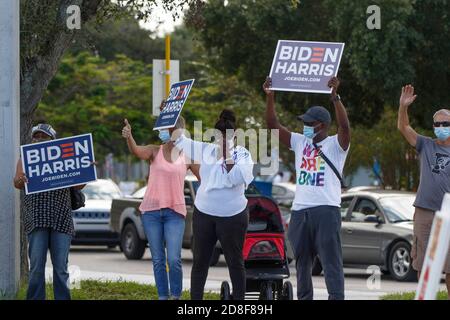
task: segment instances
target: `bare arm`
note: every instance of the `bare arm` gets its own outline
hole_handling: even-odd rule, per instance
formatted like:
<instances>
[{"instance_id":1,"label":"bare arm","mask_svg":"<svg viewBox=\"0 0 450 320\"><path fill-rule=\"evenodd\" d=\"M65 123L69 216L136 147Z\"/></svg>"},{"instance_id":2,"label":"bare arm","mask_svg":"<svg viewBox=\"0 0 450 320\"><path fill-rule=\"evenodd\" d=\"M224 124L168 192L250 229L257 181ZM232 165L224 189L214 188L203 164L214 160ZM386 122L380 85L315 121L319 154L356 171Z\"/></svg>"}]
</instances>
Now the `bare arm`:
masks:
<instances>
[{"instance_id":1,"label":"bare arm","mask_svg":"<svg viewBox=\"0 0 450 320\"><path fill-rule=\"evenodd\" d=\"M190 171L195 175L199 182L200 181L201 181L199 172L200 166L199 164L191 164L187 166Z\"/></svg>"},{"instance_id":2,"label":"bare arm","mask_svg":"<svg viewBox=\"0 0 450 320\"><path fill-rule=\"evenodd\" d=\"M128 147L131 153L132 153L140 159L143 160L147 160L151 161L152 160L156 150L158 149L158 146L153 145L139 146L136 143L132 135L131 129L131 125L129 124L127 119L124 120L125 125L123 129L122 130L122 136L126 139Z\"/></svg>"},{"instance_id":3,"label":"bare arm","mask_svg":"<svg viewBox=\"0 0 450 320\"><path fill-rule=\"evenodd\" d=\"M281 142L288 147L291 148L291 132L285 127L280 124L276 115L275 108L275 102L274 91L270 90L271 84L271 80L268 76L263 85L263 89L266 94L266 119L267 125L269 129L279 129L279 137Z\"/></svg>"},{"instance_id":4,"label":"bare arm","mask_svg":"<svg viewBox=\"0 0 450 320\"><path fill-rule=\"evenodd\" d=\"M25 188L25 183L29 182L24 172L22 167L21 160L19 159L16 166L16 171L14 179L14 186L15 188L20 190Z\"/></svg>"},{"instance_id":5,"label":"bare arm","mask_svg":"<svg viewBox=\"0 0 450 320\"><path fill-rule=\"evenodd\" d=\"M399 130L411 146L415 147L417 142L417 137L418 135L416 131L410 126L408 114L408 107L413 103L417 96L418 95L414 95L414 87L410 85L402 87L402 91L400 99L400 104L398 118L398 128Z\"/></svg>"},{"instance_id":6,"label":"bare arm","mask_svg":"<svg viewBox=\"0 0 450 320\"><path fill-rule=\"evenodd\" d=\"M347 150L350 144L351 136L349 119L345 108L341 100L337 99L337 90L339 86L340 82L338 78L334 77L328 82L328 86L332 88L331 96L332 98L335 110L337 124L338 126L338 140L339 144L343 150Z\"/></svg>"}]
</instances>

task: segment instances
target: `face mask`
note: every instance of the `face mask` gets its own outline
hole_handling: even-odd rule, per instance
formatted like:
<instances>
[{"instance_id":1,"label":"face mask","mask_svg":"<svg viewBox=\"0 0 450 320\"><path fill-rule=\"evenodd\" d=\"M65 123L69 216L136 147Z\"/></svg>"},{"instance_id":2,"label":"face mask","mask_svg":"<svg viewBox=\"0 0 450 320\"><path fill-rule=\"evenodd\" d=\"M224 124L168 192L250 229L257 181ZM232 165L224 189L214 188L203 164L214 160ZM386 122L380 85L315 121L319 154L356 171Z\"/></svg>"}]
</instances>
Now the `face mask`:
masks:
<instances>
[{"instance_id":1,"label":"face mask","mask_svg":"<svg viewBox=\"0 0 450 320\"><path fill-rule=\"evenodd\" d=\"M304 136L310 139L313 139L318 133L319 132L315 133L315 131L314 133L315 127L309 126L304 125L303 132Z\"/></svg>"},{"instance_id":2,"label":"face mask","mask_svg":"<svg viewBox=\"0 0 450 320\"><path fill-rule=\"evenodd\" d=\"M160 140L164 143L166 143L170 140L171 136L169 132L169 130L165 129L167 130L160 130L159 132L159 136Z\"/></svg>"},{"instance_id":3,"label":"face mask","mask_svg":"<svg viewBox=\"0 0 450 320\"><path fill-rule=\"evenodd\" d=\"M436 136L440 141L444 141L448 139L450 136L450 127L435 127L434 130L434 132Z\"/></svg>"}]
</instances>

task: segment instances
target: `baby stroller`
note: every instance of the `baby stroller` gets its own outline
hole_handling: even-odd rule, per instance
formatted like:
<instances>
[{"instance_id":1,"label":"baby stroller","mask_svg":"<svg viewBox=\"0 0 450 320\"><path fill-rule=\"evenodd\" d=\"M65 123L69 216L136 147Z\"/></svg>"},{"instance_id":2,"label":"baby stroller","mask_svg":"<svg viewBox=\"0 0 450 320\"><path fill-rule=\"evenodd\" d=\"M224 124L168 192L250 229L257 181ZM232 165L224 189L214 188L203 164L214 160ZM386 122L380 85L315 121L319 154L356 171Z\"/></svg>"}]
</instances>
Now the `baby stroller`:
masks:
<instances>
[{"instance_id":1,"label":"baby stroller","mask_svg":"<svg viewBox=\"0 0 450 320\"><path fill-rule=\"evenodd\" d=\"M286 248L283 223L280 211L276 203L270 198L263 196L256 195L254 196L247 196L248 200L249 214L249 224L244 244L243 251L246 273L246 297L251 298L257 298L260 300L293 300L293 288L291 282L282 280L288 279L290 275L286 253ZM221 287L221 300L227 300L232 299L229 282L223 281Z\"/></svg>"}]
</instances>

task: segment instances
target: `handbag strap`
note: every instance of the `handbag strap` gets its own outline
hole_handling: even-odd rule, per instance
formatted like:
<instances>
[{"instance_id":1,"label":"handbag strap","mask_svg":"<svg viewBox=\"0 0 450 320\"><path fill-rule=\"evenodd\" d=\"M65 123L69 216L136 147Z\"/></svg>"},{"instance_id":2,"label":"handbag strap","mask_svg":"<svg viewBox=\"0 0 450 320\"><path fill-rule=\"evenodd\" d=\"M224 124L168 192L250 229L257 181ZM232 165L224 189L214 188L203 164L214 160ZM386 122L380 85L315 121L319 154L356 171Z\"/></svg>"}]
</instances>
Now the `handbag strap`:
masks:
<instances>
[{"instance_id":1,"label":"handbag strap","mask_svg":"<svg viewBox=\"0 0 450 320\"><path fill-rule=\"evenodd\" d=\"M318 151L318 155L322 157L322 158L329 166L335 174L339 180L341 185L341 188L347 188L343 179L341 175L337 169L331 161L323 152L319 146L315 143L313 143L313 145Z\"/></svg>"}]
</instances>

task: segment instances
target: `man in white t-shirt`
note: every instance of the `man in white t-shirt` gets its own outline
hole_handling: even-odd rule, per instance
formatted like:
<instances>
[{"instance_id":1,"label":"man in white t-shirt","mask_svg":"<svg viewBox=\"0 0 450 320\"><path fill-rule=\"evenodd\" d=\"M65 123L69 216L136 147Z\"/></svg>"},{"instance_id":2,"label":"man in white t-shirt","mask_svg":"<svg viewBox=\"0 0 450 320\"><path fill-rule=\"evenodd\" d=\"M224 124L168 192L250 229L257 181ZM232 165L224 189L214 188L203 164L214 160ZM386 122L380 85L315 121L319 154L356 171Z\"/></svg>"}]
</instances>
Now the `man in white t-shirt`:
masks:
<instances>
[{"instance_id":1,"label":"man in white t-shirt","mask_svg":"<svg viewBox=\"0 0 450 320\"><path fill-rule=\"evenodd\" d=\"M278 129L280 141L295 153L296 183L296 194L293 203L288 235L296 259L297 277L297 295L299 300L313 300L312 267L314 259L318 257L323 268L329 299L338 300L344 300L344 280L341 241L340 237L341 221L340 205L341 201L341 182L337 174L341 176L350 144L350 126L346 111L337 92L339 85L339 80L333 76L327 85L332 88L331 99L334 105L338 129L337 135L329 136L328 133L332 115L324 107L316 106L309 108L306 113L297 118L303 122L303 134L291 132L279 123L275 112L274 93L271 89L271 79L267 78L263 86L267 98L266 119L269 129ZM338 172L334 172L331 166L324 160L325 156Z\"/></svg>"}]
</instances>

